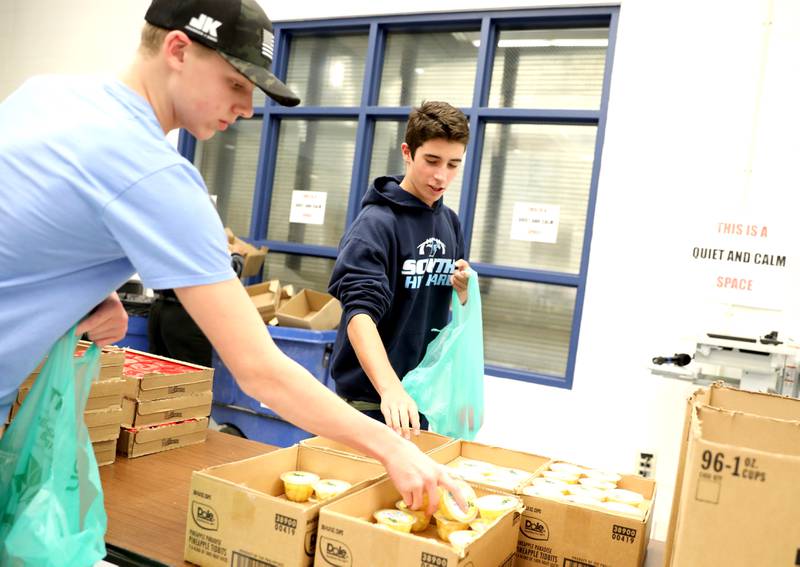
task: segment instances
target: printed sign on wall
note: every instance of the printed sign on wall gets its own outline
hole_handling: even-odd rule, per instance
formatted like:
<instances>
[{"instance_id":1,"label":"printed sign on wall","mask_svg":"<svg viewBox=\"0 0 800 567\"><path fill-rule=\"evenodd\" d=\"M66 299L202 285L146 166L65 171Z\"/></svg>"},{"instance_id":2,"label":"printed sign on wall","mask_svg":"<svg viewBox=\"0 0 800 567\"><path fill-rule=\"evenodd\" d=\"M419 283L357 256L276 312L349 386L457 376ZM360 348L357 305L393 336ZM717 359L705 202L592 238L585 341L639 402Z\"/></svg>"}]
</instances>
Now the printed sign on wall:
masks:
<instances>
[{"instance_id":1,"label":"printed sign on wall","mask_svg":"<svg viewBox=\"0 0 800 567\"><path fill-rule=\"evenodd\" d=\"M290 210L290 223L313 224L320 225L324 224L324 220L327 196L327 192L310 191L300 190L293 190Z\"/></svg>"},{"instance_id":2,"label":"printed sign on wall","mask_svg":"<svg viewBox=\"0 0 800 567\"><path fill-rule=\"evenodd\" d=\"M560 213L560 206L525 202L515 202L513 210L510 239L515 240L549 243L556 243L557 239Z\"/></svg>"},{"instance_id":3,"label":"printed sign on wall","mask_svg":"<svg viewBox=\"0 0 800 567\"><path fill-rule=\"evenodd\" d=\"M706 222L702 235L691 244L691 259L699 267L697 274L700 279L701 288L711 292L712 297L720 302L767 309L783 309L789 290L788 286L793 268L788 244L784 235L786 227L777 221L768 222L764 219L753 219L743 220L727 218Z\"/></svg>"}]
</instances>

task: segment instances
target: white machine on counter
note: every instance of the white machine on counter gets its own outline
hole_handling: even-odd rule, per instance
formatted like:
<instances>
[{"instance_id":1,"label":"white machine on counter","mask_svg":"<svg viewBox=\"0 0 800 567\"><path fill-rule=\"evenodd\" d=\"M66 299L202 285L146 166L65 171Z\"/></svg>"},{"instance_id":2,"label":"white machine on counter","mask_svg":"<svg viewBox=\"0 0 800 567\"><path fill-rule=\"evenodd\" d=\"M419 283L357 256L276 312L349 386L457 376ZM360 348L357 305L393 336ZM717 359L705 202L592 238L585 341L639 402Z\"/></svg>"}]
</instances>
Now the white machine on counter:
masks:
<instances>
[{"instance_id":1,"label":"white machine on counter","mask_svg":"<svg viewBox=\"0 0 800 567\"><path fill-rule=\"evenodd\" d=\"M672 357L654 357L651 370L654 374L693 381L699 384L708 384L717 380L722 380L744 390L774 393L787 396L800 397L797 368L798 360L800 356L800 344L788 343L778 341L776 332L759 338L738 337L709 333L695 341L695 355L677 354Z\"/></svg>"}]
</instances>

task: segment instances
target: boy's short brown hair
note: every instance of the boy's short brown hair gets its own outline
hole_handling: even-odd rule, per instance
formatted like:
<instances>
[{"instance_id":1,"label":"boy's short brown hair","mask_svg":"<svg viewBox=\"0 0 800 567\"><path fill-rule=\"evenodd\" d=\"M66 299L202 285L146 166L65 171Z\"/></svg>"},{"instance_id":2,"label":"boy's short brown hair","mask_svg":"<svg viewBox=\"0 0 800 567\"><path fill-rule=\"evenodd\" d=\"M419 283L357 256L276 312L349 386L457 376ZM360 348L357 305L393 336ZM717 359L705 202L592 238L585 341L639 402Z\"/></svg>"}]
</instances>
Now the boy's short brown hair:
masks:
<instances>
[{"instance_id":1,"label":"boy's short brown hair","mask_svg":"<svg viewBox=\"0 0 800 567\"><path fill-rule=\"evenodd\" d=\"M412 159L417 149L428 140L440 138L450 141L462 143L466 148L469 138L469 128L466 116L458 109L445 102L439 101L428 101L413 109L409 116L405 134L405 142L409 147Z\"/></svg>"},{"instance_id":2,"label":"boy's short brown hair","mask_svg":"<svg viewBox=\"0 0 800 567\"><path fill-rule=\"evenodd\" d=\"M147 55L155 55L158 53L169 30L145 23L142 29L139 48L141 52Z\"/></svg>"}]
</instances>

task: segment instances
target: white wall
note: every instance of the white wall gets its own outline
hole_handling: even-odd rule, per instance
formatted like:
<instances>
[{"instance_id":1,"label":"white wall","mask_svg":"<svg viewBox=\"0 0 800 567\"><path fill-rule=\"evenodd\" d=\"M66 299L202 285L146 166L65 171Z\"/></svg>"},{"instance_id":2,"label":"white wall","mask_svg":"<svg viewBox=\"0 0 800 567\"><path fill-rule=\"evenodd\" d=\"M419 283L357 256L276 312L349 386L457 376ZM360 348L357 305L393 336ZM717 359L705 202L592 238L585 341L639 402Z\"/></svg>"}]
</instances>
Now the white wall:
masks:
<instances>
[{"instance_id":1,"label":"white wall","mask_svg":"<svg viewBox=\"0 0 800 567\"><path fill-rule=\"evenodd\" d=\"M753 334L774 329L797 334L797 301L787 296L783 312L746 311L708 303L693 285L688 236L699 230L696 225L727 206L739 207L744 216L764 208L794 213L800 193L794 168L800 147L795 138L800 126L796 105L800 97L796 59L800 49L800 6L792 0L761 0L735 4L718 0L624 0L620 20L579 350L573 389L568 391L492 378L487 383L487 419L479 440L615 469L632 470L639 449L656 450L658 491L654 536L664 539L671 497L684 401L692 386L651 376L647 367L650 357L682 349L681 337L738 324L746 318ZM147 0L4 0L0 6L0 97L4 97L28 75L43 72L115 71L134 50ZM274 20L456 10L546 6L541 2L475 0L405 1L261 2Z\"/></svg>"}]
</instances>

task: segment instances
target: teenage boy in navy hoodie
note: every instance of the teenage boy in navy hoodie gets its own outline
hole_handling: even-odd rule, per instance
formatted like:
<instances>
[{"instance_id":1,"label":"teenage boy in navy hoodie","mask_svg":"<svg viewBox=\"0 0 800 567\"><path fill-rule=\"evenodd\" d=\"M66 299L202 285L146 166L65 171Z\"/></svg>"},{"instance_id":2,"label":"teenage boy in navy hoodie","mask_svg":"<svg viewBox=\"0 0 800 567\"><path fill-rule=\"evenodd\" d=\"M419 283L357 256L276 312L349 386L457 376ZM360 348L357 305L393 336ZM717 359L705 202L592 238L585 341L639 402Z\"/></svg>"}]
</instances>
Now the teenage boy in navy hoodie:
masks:
<instances>
[{"instance_id":1,"label":"teenage boy in navy hoodie","mask_svg":"<svg viewBox=\"0 0 800 567\"><path fill-rule=\"evenodd\" d=\"M333 353L331 371L339 395L362 412L389 425L406 438L427 428L427 421L403 387L400 379L419 364L435 334L433 329L442 329L448 322L452 285L463 305L467 300L468 263L464 259L464 238L457 214L442 203L442 197L461 165L469 136L467 119L461 111L444 102L428 101L410 113L402 149L406 175L378 177L366 192L358 217L342 238L328 290L343 304L342 320Z\"/></svg>"}]
</instances>

